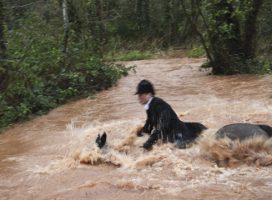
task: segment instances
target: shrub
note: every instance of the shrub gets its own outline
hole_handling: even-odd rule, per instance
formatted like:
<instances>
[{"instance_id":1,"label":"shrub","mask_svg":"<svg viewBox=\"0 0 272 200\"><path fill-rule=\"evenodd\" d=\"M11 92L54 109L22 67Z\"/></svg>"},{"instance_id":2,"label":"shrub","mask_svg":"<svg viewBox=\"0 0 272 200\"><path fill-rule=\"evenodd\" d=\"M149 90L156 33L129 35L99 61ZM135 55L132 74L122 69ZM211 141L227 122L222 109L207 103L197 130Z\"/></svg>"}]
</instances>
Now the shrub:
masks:
<instances>
[{"instance_id":1,"label":"shrub","mask_svg":"<svg viewBox=\"0 0 272 200\"><path fill-rule=\"evenodd\" d=\"M203 57L207 54L206 53L203 47L201 46L197 47L195 47L188 51L187 56L192 58L196 58Z\"/></svg>"},{"instance_id":2,"label":"shrub","mask_svg":"<svg viewBox=\"0 0 272 200\"><path fill-rule=\"evenodd\" d=\"M110 52L105 58L105 60L114 61L128 61L139 60L148 59L152 57L152 53L149 51L142 51L136 50L132 50L130 51L120 51L116 53Z\"/></svg>"}]
</instances>

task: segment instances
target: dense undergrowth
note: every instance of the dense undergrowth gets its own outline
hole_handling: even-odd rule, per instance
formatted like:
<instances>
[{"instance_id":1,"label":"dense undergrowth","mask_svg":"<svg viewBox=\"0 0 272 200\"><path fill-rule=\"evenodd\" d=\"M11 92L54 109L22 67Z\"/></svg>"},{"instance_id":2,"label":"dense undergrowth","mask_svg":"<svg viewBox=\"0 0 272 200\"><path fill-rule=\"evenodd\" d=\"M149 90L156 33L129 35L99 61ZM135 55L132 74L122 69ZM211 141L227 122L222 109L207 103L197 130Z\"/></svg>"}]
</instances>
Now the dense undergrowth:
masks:
<instances>
[{"instance_id":1,"label":"dense undergrowth","mask_svg":"<svg viewBox=\"0 0 272 200\"><path fill-rule=\"evenodd\" d=\"M120 64L106 64L95 58L89 58L86 62L72 67L63 68L54 66L53 68L49 67L44 67L44 68L26 65L22 65L18 68L14 67L13 70L9 71L9 85L0 95L0 130L14 123L26 120L36 115L41 115L58 106L72 100L93 95L96 92L110 87L118 81L122 76L126 75L129 69Z\"/></svg>"}]
</instances>

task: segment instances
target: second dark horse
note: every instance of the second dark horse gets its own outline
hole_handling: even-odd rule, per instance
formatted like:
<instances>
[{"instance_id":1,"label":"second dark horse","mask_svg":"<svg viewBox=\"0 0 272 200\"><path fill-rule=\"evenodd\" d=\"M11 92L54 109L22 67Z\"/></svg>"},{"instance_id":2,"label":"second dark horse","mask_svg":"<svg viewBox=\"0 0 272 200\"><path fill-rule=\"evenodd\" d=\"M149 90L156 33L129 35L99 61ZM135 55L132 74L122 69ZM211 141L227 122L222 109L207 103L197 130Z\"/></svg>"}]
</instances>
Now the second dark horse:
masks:
<instances>
[{"instance_id":1,"label":"second dark horse","mask_svg":"<svg viewBox=\"0 0 272 200\"><path fill-rule=\"evenodd\" d=\"M236 140L243 141L243 140L257 136L268 138L272 136L272 127L268 125L262 124L239 123L238 123L233 123L235 124L231 124L224 126L218 130L215 134L216 135L216 139L220 139L226 137L232 140Z\"/></svg>"}]
</instances>

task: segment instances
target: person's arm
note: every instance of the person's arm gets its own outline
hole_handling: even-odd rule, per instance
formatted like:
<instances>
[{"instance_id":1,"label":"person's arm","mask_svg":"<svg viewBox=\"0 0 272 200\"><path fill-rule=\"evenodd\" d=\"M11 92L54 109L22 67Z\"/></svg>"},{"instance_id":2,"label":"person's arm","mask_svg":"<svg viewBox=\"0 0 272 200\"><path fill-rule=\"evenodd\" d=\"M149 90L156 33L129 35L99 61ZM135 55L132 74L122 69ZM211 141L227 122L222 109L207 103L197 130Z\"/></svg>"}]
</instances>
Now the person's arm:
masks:
<instances>
[{"instance_id":1,"label":"person's arm","mask_svg":"<svg viewBox=\"0 0 272 200\"><path fill-rule=\"evenodd\" d=\"M151 133L151 132L153 128L153 126L150 120L149 121L149 117L146 121L146 122L142 130L144 133Z\"/></svg>"},{"instance_id":2,"label":"person's arm","mask_svg":"<svg viewBox=\"0 0 272 200\"><path fill-rule=\"evenodd\" d=\"M147 119L145 123L145 124L142 129L141 129L137 132L137 136L139 137L143 136L143 133L149 133L150 134L153 128L153 126L149 119Z\"/></svg>"},{"instance_id":3,"label":"person's arm","mask_svg":"<svg viewBox=\"0 0 272 200\"><path fill-rule=\"evenodd\" d=\"M152 147L157 141L160 137L160 131L156 130L154 130L147 140L143 145L143 148L147 150L150 150Z\"/></svg>"},{"instance_id":4,"label":"person's arm","mask_svg":"<svg viewBox=\"0 0 272 200\"><path fill-rule=\"evenodd\" d=\"M170 129L171 118L171 114L170 110L165 107L159 107L157 108L161 110L159 113L161 113L157 116L159 121L159 126L155 128L158 128L154 130L153 130L152 134L149 136L148 140L144 143L143 148L147 149L148 150L156 143L158 139L163 139L164 142L167 141L167 135Z\"/></svg>"},{"instance_id":5,"label":"person's arm","mask_svg":"<svg viewBox=\"0 0 272 200\"><path fill-rule=\"evenodd\" d=\"M161 133L162 140L165 142L167 141L168 137L167 133L168 134L170 134L171 130L170 126L171 122L171 113L169 109L163 109L159 117L159 125Z\"/></svg>"}]
</instances>

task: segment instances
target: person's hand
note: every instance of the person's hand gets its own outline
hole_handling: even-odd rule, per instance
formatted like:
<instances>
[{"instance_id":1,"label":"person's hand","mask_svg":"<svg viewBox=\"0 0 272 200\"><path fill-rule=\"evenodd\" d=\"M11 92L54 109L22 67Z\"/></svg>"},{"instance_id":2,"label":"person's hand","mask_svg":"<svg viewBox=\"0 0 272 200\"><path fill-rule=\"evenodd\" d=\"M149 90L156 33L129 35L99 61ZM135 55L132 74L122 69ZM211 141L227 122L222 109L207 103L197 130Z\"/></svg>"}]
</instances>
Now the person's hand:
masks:
<instances>
[{"instance_id":1,"label":"person's hand","mask_svg":"<svg viewBox=\"0 0 272 200\"><path fill-rule=\"evenodd\" d=\"M143 132L143 128L139 128L137 131L137 133L136 133L138 137L142 137L144 135Z\"/></svg>"},{"instance_id":2,"label":"person's hand","mask_svg":"<svg viewBox=\"0 0 272 200\"><path fill-rule=\"evenodd\" d=\"M153 144L146 142L145 142L142 147L146 150L148 150L148 151L152 149Z\"/></svg>"},{"instance_id":3,"label":"person's hand","mask_svg":"<svg viewBox=\"0 0 272 200\"><path fill-rule=\"evenodd\" d=\"M160 132L155 130L149 137L147 141L143 144L143 148L147 150L153 149L152 148L152 146L157 142Z\"/></svg>"}]
</instances>

